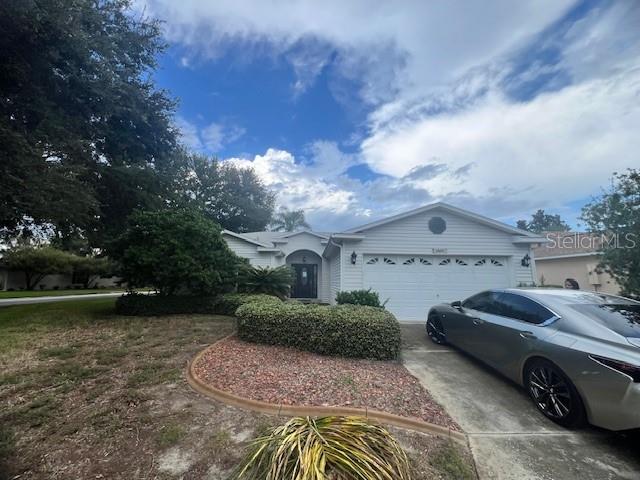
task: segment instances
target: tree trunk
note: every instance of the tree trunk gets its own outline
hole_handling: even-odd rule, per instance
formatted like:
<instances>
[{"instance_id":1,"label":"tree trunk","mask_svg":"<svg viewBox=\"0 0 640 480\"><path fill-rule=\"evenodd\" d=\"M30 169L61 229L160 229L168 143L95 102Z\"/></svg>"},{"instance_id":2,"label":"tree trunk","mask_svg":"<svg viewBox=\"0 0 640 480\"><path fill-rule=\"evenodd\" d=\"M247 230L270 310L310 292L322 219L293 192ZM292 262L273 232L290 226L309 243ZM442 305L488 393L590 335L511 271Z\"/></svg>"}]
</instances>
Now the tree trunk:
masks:
<instances>
[{"instance_id":1,"label":"tree trunk","mask_svg":"<svg viewBox=\"0 0 640 480\"><path fill-rule=\"evenodd\" d=\"M29 273L25 271L26 290L33 291L35 286L47 275L45 274L35 274Z\"/></svg>"}]
</instances>

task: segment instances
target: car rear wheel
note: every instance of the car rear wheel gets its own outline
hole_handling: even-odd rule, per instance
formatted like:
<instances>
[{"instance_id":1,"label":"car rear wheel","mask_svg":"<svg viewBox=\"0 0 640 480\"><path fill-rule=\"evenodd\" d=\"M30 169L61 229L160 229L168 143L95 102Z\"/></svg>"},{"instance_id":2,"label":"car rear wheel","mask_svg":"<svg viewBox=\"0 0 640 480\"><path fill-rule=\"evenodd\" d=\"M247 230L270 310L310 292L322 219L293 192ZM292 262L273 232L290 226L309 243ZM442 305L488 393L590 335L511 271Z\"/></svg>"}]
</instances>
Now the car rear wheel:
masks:
<instances>
[{"instance_id":1,"label":"car rear wheel","mask_svg":"<svg viewBox=\"0 0 640 480\"><path fill-rule=\"evenodd\" d=\"M565 427L574 428L582 426L586 421L586 416L583 401L574 385L561 369L551 362L543 359L537 359L528 364L525 373L525 385L529 394L536 406L542 413L553 421Z\"/></svg>"},{"instance_id":2,"label":"car rear wheel","mask_svg":"<svg viewBox=\"0 0 640 480\"><path fill-rule=\"evenodd\" d=\"M441 322L439 317L435 312L429 315L426 326L426 330L428 335L433 342L440 345L443 345L447 343L445 334L444 329Z\"/></svg>"}]
</instances>

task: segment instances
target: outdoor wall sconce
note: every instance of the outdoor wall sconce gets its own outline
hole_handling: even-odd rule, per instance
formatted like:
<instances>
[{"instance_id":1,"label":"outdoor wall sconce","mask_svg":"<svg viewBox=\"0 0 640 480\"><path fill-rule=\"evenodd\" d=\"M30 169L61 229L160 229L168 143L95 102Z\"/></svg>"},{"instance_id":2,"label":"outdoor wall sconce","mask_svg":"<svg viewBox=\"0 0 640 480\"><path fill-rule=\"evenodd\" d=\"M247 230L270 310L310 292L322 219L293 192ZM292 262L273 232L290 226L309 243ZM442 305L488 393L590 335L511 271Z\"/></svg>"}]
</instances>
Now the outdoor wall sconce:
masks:
<instances>
[{"instance_id":1,"label":"outdoor wall sconce","mask_svg":"<svg viewBox=\"0 0 640 480\"><path fill-rule=\"evenodd\" d=\"M528 253L522 258L521 263L521 265L524 267L529 267L531 258Z\"/></svg>"},{"instance_id":2,"label":"outdoor wall sconce","mask_svg":"<svg viewBox=\"0 0 640 480\"><path fill-rule=\"evenodd\" d=\"M356 264L357 256L356 252L354 250L350 257L351 260L351 264L355 265Z\"/></svg>"}]
</instances>

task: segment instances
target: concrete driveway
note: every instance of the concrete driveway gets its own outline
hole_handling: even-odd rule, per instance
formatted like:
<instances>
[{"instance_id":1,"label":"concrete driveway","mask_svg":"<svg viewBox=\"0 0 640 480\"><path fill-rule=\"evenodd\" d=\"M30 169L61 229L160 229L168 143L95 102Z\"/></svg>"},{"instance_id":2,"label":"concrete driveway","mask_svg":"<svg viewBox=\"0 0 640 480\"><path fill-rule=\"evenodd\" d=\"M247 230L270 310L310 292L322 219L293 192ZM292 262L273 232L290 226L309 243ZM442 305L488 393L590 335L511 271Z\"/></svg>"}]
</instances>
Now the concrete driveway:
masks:
<instances>
[{"instance_id":1,"label":"concrete driveway","mask_svg":"<svg viewBox=\"0 0 640 480\"><path fill-rule=\"evenodd\" d=\"M403 360L405 365L421 382L467 433L481 479L510 479L527 480L552 479L569 480L640 479L640 432L614 433L590 427L574 432L557 426L540 414L521 388L470 357L451 348L438 346L430 341L424 331L424 325L407 324L402 326L404 339Z\"/></svg>"}]
</instances>

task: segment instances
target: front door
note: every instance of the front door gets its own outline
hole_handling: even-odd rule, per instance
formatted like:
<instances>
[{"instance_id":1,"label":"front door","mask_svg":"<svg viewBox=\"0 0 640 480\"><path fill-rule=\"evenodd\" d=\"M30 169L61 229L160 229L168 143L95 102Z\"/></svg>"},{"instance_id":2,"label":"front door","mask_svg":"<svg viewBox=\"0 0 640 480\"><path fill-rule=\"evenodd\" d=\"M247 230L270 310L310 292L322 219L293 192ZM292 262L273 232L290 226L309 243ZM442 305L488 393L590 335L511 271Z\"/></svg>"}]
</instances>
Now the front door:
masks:
<instances>
[{"instance_id":1,"label":"front door","mask_svg":"<svg viewBox=\"0 0 640 480\"><path fill-rule=\"evenodd\" d=\"M318 266L315 264L292 264L292 268L294 269L295 280L293 285L291 297L294 298L317 298L317 270Z\"/></svg>"}]
</instances>

